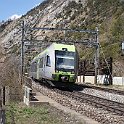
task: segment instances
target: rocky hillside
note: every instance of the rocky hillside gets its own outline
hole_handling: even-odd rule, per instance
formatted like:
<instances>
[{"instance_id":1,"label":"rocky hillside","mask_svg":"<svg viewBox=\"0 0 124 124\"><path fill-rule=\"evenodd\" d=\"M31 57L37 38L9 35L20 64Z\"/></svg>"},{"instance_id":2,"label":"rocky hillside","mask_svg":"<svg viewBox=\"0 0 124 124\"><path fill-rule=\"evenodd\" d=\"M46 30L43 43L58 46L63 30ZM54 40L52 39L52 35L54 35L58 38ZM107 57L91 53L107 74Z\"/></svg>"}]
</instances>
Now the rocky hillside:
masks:
<instances>
[{"instance_id":1,"label":"rocky hillside","mask_svg":"<svg viewBox=\"0 0 124 124\"><path fill-rule=\"evenodd\" d=\"M3 23L0 23L0 44L4 49L5 55L10 57L11 55L15 54L18 58L19 61L20 59L20 50L22 34L22 22L24 19L25 25L25 27L44 27L63 28L80 29L84 29L97 30L94 28L98 27L99 29L100 52L100 56L103 58L109 57L113 57L114 61L113 65L114 75L120 76L124 76L124 58L121 53L121 43L124 39L124 1L122 0L106 0L102 1L98 0L45 0L44 2L37 6L33 8L25 14L20 18L16 20L9 20ZM32 39L39 40L43 40L39 42L36 43L42 45L40 49L35 49L36 52L39 52L44 46L50 44L47 42L43 42L46 41L52 40L53 41L63 39L61 40L69 39L78 40L88 38L92 38L89 34L75 33L69 33L60 31L54 31L32 30L32 31L27 29L25 32L26 36L25 39L31 40ZM85 46L77 45L78 50L80 55L80 58L84 59L85 58L93 58L93 53L94 49L88 48ZM33 52L32 56L36 54L34 53Z\"/></svg>"}]
</instances>

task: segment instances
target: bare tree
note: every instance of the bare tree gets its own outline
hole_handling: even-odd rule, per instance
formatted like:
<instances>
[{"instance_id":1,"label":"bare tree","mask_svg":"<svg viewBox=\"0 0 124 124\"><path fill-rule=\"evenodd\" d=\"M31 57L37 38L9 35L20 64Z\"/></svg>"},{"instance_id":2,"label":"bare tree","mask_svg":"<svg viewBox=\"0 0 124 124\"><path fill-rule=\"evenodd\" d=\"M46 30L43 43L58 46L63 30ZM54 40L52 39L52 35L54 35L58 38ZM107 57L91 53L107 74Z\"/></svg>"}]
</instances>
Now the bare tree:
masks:
<instances>
[{"instance_id":1,"label":"bare tree","mask_svg":"<svg viewBox=\"0 0 124 124\"><path fill-rule=\"evenodd\" d=\"M11 99L9 100L21 100L22 98L22 88L20 80L20 65L19 58L17 56L13 55L10 56L5 58L7 59L4 60L4 63L2 63L2 67L0 67L1 71L0 72L0 79L1 85L6 86L10 87L8 88L9 92L8 94L10 95L7 97Z\"/></svg>"}]
</instances>

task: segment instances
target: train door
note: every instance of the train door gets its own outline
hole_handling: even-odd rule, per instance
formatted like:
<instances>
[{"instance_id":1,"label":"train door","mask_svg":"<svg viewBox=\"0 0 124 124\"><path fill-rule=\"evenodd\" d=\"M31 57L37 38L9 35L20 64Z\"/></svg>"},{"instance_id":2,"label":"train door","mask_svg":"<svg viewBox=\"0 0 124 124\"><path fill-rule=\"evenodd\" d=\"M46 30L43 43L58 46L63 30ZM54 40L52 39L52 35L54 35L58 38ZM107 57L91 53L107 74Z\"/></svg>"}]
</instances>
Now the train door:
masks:
<instances>
[{"instance_id":1,"label":"train door","mask_svg":"<svg viewBox=\"0 0 124 124\"><path fill-rule=\"evenodd\" d=\"M38 59L37 64L37 79L40 79L40 59Z\"/></svg>"},{"instance_id":2,"label":"train door","mask_svg":"<svg viewBox=\"0 0 124 124\"><path fill-rule=\"evenodd\" d=\"M38 59L37 64L37 75L36 75L38 80L42 80L44 77L44 73L45 69L44 62L44 60L45 62L44 57L42 57Z\"/></svg>"},{"instance_id":3,"label":"train door","mask_svg":"<svg viewBox=\"0 0 124 124\"><path fill-rule=\"evenodd\" d=\"M45 63L45 76L47 79L51 79L51 62L50 55L47 54L45 58L46 62Z\"/></svg>"},{"instance_id":4,"label":"train door","mask_svg":"<svg viewBox=\"0 0 124 124\"><path fill-rule=\"evenodd\" d=\"M45 56L43 56L43 64L42 73L42 77L45 78Z\"/></svg>"},{"instance_id":5,"label":"train door","mask_svg":"<svg viewBox=\"0 0 124 124\"><path fill-rule=\"evenodd\" d=\"M41 56L39 64L39 79L43 79L44 77L45 70L44 61L45 61L43 56L42 58Z\"/></svg>"}]
</instances>

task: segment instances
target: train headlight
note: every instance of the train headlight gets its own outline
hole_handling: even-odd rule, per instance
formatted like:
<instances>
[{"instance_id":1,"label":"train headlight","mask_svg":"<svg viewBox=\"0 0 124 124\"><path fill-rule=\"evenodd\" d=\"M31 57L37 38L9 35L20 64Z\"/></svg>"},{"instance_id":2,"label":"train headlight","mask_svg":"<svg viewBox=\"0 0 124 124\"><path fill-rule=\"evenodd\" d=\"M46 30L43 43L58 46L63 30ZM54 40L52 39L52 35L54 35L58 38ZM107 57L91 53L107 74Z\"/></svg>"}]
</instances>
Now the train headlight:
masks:
<instances>
[{"instance_id":1,"label":"train headlight","mask_svg":"<svg viewBox=\"0 0 124 124\"><path fill-rule=\"evenodd\" d=\"M71 71L71 74L74 74L74 71Z\"/></svg>"},{"instance_id":2,"label":"train headlight","mask_svg":"<svg viewBox=\"0 0 124 124\"><path fill-rule=\"evenodd\" d=\"M59 70L54 71L57 73L59 73Z\"/></svg>"},{"instance_id":3,"label":"train headlight","mask_svg":"<svg viewBox=\"0 0 124 124\"><path fill-rule=\"evenodd\" d=\"M52 78L55 79L56 77L56 75L54 74L52 74Z\"/></svg>"}]
</instances>

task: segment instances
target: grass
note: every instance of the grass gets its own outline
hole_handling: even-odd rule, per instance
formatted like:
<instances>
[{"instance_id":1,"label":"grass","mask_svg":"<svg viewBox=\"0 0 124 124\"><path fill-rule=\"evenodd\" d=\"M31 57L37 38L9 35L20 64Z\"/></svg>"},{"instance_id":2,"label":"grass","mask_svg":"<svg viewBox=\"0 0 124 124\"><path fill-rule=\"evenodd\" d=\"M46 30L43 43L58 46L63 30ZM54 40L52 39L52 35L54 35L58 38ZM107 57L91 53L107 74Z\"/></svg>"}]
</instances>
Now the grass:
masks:
<instances>
[{"instance_id":1,"label":"grass","mask_svg":"<svg viewBox=\"0 0 124 124\"><path fill-rule=\"evenodd\" d=\"M16 124L61 124L60 120L56 117L55 116L57 115L52 114L49 112L47 107L45 106L32 107L28 107L24 105L23 106L18 104L13 103L11 104L8 106L7 105L6 118L6 122L7 120L6 124L13 124L11 123Z\"/></svg>"}]
</instances>

